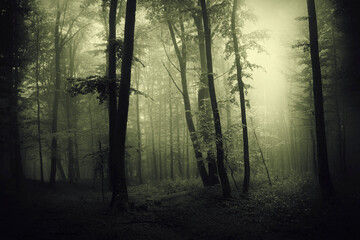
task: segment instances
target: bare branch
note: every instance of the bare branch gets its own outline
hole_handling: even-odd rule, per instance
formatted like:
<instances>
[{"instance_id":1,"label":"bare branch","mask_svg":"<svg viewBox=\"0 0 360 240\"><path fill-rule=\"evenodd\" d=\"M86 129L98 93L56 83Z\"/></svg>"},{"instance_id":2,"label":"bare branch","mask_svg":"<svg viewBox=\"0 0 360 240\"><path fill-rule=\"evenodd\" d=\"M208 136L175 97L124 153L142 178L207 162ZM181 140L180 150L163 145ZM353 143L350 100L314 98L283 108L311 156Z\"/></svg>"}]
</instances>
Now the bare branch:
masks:
<instances>
[{"instance_id":1,"label":"bare branch","mask_svg":"<svg viewBox=\"0 0 360 240\"><path fill-rule=\"evenodd\" d=\"M164 67L168 73L169 76L180 93L184 96L183 92L181 90L176 83L170 72L165 65L163 61L162 63Z\"/></svg>"},{"instance_id":2,"label":"bare branch","mask_svg":"<svg viewBox=\"0 0 360 240\"><path fill-rule=\"evenodd\" d=\"M175 69L179 72L181 72L179 68L172 62L170 57L169 56L165 47L165 45L163 41L162 40L162 44L165 52L168 59L168 60Z\"/></svg>"},{"instance_id":3,"label":"bare branch","mask_svg":"<svg viewBox=\"0 0 360 240\"><path fill-rule=\"evenodd\" d=\"M68 40L66 40L67 36L68 36L72 29L74 24L81 15L85 9L84 7L80 12L72 21L65 35L61 40L60 45L60 46L64 47L62 46L66 45L64 44L68 42ZM78 30L75 34L78 32L79 32ZM71 37L72 38L74 35ZM65 16L64 17L65 19Z\"/></svg>"},{"instance_id":4,"label":"bare branch","mask_svg":"<svg viewBox=\"0 0 360 240\"><path fill-rule=\"evenodd\" d=\"M67 43L73 38L83 29L89 25L93 23L89 23L80 28L70 37L65 41L63 43L61 46L62 47Z\"/></svg>"},{"instance_id":5,"label":"bare branch","mask_svg":"<svg viewBox=\"0 0 360 240\"><path fill-rule=\"evenodd\" d=\"M223 76L232 70L231 69L231 68L222 74L214 78L214 80L215 80Z\"/></svg>"},{"instance_id":6,"label":"bare branch","mask_svg":"<svg viewBox=\"0 0 360 240\"><path fill-rule=\"evenodd\" d=\"M63 29L66 16L67 10L68 2L67 0L64 4L64 8L63 13L64 13L63 20L60 27L60 37L62 35L62 31Z\"/></svg>"}]
</instances>

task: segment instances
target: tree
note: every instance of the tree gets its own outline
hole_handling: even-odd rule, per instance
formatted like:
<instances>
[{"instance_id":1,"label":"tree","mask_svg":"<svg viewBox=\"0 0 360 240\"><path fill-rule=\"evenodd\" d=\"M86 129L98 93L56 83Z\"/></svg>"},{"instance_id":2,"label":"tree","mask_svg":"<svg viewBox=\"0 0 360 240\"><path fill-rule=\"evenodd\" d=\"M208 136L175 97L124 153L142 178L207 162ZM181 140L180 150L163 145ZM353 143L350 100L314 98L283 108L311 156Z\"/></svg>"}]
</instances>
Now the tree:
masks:
<instances>
[{"instance_id":1,"label":"tree","mask_svg":"<svg viewBox=\"0 0 360 240\"><path fill-rule=\"evenodd\" d=\"M328 164L328 159L327 150L325 129L324 114L323 102L322 81L319 56L318 38L317 25L316 13L314 0L307 0L307 4L309 21L310 47L312 68L313 80L314 103L315 113L316 135L317 150L318 168L318 174L323 200L328 200L335 194L333 186L331 181Z\"/></svg>"},{"instance_id":2,"label":"tree","mask_svg":"<svg viewBox=\"0 0 360 240\"><path fill-rule=\"evenodd\" d=\"M141 184L143 183L142 172L142 149L141 138L140 119L139 100L139 96L137 93L136 98L136 116L137 134L137 150L138 156L137 171L137 175L139 179L139 183ZM138 69L137 68L135 73L136 79L135 83L136 85L136 89L139 89L139 78L140 70Z\"/></svg>"},{"instance_id":3,"label":"tree","mask_svg":"<svg viewBox=\"0 0 360 240\"><path fill-rule=\"evenodd\" d=\"M242 126L243 134L243 142L244 164L244 173L243 192L247 192L249 188L250 178L250 170L249 155L248 136L246 116L245 98L244 89L244 84L242 80L242 69L240 61L239 45L236 33L236 18L237 12L238 0L234 0L233 5L233 9L231 17L231 29L234 48L235 54L235 61L237 73L237 80L240 97L241 113Z\"/></svg>"},{"instance_id":4,"label":"tree","mask_svg":"<svg viewBox=\"0 0 360 240\"><path fill-rule=\"evenodd\" d=\"M211 31L209 25L208 15L205 0L201 0L201 6L204 26L205 38L206 51L207 63L207 70L209 90L211 104L212 108L216 139L217 161L217 166L222 188L223 196L226 197L231 197L231 190L230 185L227 174L224 164L224 154L222 134L220 116L216 98L215 88L214 81L214 76L212 63L211 44Z\"/></svg>"},{"instance_id":5,"label":"tree","mask_svg":"<svg viewBox=\"0 0 360 240\"><path fill-rule=\"evenodd\" d=\"M207 149L207 160L208 164L209 180L208 180L210 185L218 184L219 182L217 175L215 156L213 152L213 146L209 133L211 121L211 117L209 97L209 91L207 77L207 67L206 60L205 45L204 30L202 21L201 12L199 13L195 12L193 15L194 22L196 26L199 49L200 61L201 70L200 81L200 88L198 92L198 98L199 120L199 130L201 134Z\"/></svg>"},{"instance_id":6,"label":"tree","mask_svg":"<svg viewBox=\"0 0 360 240\"><path fill-rule=\"evenodd\" d=\"M201 178L204 185L209 185L208 177L203 160L203 157L201 152L197 134L196 132L194 123L192 118L192 114L189 95L188 92L186 71L187 67L187 52L186 43L184 39L184 23L180 20L182 44L181 52L177 42L175 34L174 28L170 20L167 20L167 23L172 41L175 49L176 55L177 56L180 68L181 81L182 89L181 93L183 97L185 112L185 116L188 128L192 142L196 159L199 172Z\"/></svg>"},{"instance_id":7,"label":"tree","mask_svg":"<svg viewBox=\"0 0 360 240\"><path fill-rule=\"evenodd\" d=\"M55 86L54 84L55 90L52 111L52 127L51 131L53 135L51 143L51 164L50 181L50 185L55 188L56 172L56 165L58 161L57 144L57 138L55 135L57 132L58 109L60 93L60 56L61 52L60 37L60 17L61 15L59 2L57 2L56 18L55 27L55 40L54 44L55 54Z\"/></svg>"},{"instance_id":8,"label":"tree","mask_svg":"<svg viewBox=\"0 0 360 240\"><path fill-rule=\"evenodd\" d=\"M66 93L64 104L66 115L67 124L68 132L68 147L67 145L68 153L68 179L70 183L76 183L78 179L79 175L78 158L74 154L74 142L72 134L74 131L73 127L76 126L75 109L74 99L70 95L69 93ZM68 74L69 78L73 78L75 71L75 59L78 46L79 43L75 37L69 44L69 52L68 56L69 62Z\"/></svg>"},{"instance_id":9,"label":"tree","mask_svg":"<svg viewBox=\"0 0 360 240\"><path fill-rule=\"evenodd\" d=\"M41 19L37 14L35 22L36 27L35 32L35 50L36 48L35 57L35 71L36 91L37 111L37 124L38 142L40 166L40 175L41 183L44 183L43 164L42 148L41 137L41 128L40 107L40 97L39 84L40 72L39 74L40 68L39 64L40 50L40 33L41 29L40 27L40 23Z\"/></svg>"},{"instance_id":10,"label":"tree","mask_svg":"<svg viewBox=\"0 0 360 240\"><path fill-rule=\"evenodd\" d=\"M0 49L1 76L0 87L0 106L1 118L0 122L1 130L0 146L1 161L0 165L1 177L7 177L12 178L15 182L17 187L20 187L21 180L23 179L23 174L22 161L20 151L20 138L18 122L19 94L19 88L21 83L24 64L24 55L27 42L22 36L26 36L25 20L28 14L27 7L27 1L2 1L0 5L1 13L0 17L1 27L4 32Z\"/></svg>"},{"instance_id":11,"label":"tree","mask_svg":"<svg viewBox=\"0 0 360 240\"><path fill-rule=\"evenodd\" d=\"M86 25L78 29L75 33L71 34L73 28L76 21L81 14L85 10L85 6L82 10L76 17L72 19L66 31L63 35L63 30L65 18L65 12L61 22L61 17L62 13L60 7L60 1L57 1L55 25L54 34L54 40L55 62L55 72L54 95L52 109L52 118L51 131L52 135L51 148L51 161L50 182L50 186L55 187L56 175L56 169L58 165L63 180L65 180L65 175L63 171L59 157L58 150L57 136L58 128L58 112L60 96L61 86L61 54L63 50L65 45L83 29ZM66 2L64 7L66 12L68 2Z\"/></svg>"},{"instance_id":12,"label":"tree","mask_svg":"<svg viewBox=\"0 0 360 240\"><path fill-rule=\"evenodd\" d=\"M118 107L115 130L115 144L109 147L115 147L114 156L110 160L110 166L112 186L112 197L109 208L113 212L123 211L128 209L128 200L125 169L125 144L129 105L129 100L131 77L131 71L133 55L134 41L135 18L136 8L136 0L131 1L127 1L126 10L125 30L124 39L124 51L122 56L121 75L121 79L119 89ZM111 45L110 41L114 39L116 35L115 25L117 0L112 0L110 5L109 22L109 45ZM116 68L115 49L109 49L109 79L115 79Z\"/></svg>"}]
</instances>

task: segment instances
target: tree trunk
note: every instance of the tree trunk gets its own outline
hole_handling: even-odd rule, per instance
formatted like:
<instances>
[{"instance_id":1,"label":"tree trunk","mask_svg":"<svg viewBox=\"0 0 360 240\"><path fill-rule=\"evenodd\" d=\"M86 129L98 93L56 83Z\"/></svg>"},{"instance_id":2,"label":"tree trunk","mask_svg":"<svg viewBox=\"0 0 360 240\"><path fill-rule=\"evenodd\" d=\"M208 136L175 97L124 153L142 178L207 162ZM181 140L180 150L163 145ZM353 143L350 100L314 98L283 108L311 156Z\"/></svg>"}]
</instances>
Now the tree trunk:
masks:
<instances>
[{"instance_id":1,"label":"tree trunk","mask_svg":"<svg viewBox=\"0 0 360 240\"><path fill-rule=\"evenodd\" d=\"M243 188L243 192L248 192L250 180L250 168L249 155L248 136L247 125L246 114L245 99L244 88L244 84L242 80L242 69L240 61L240 56L237 36L236 33L236 20L238 0L234 0L233 5L233 9L231 19L231 28L234 48L235 54L235 61L237 73L238 88L240 96L241 115L243 134L243 143L244 165L244 175Z\"/></svg>"},{"instance_id":2,"label":"tree trunk","mask_svg":"<svg viewBox=\"0 0 360 240\"><path fill-rule=\"evenodd\" d=\"M184 41L182 44L182 53L181 53L176 41L175 34L172 25L168 20L168 26L170 34L180 66L180 70L182 87L182 92L185 110L185 115L188 128L192 142L199 172L201 178L204 185L209 185L208 177L205 166L203 161L203 157L201 152L199 143L195 128L193 121L192 116L190 101L188 93L187 85L186 70L187 66L186 65L186 45Z\"/></svg>"},{"instance_id":3,"label":"tree trunk","mask_svg":"<svg viewBox=\"0 0 360 240\"><path fill-rule=\"evenodd\" d=\"M168 178L167 165L167 134L167 128L166 123L165 121L163 128L164 126L164 136L165 140L164 145L164 150L163 165L162 169L163 174L163 178L166 179ZM164 119L166 119L166 110L167 112L166 104L164 104Z\"/></svg>"},{"instance_id":4,"label":"tree trunk","mask_svg":"<svg viewBox=\"0 0 360 240\"><path fill-rule=\"evenodd\" d=\"M178 103L174 106L176 106L176 135L177 149L177 153L178 167L180 176L183 180L183 171L181 162L180 143L180 129L179 118L180 118L179 114Z\"/></svg>"},{"instance_id":5,"label":"tree trunk","mask_svg":"<svg viewBox=\"0 0 360 240\"><path fill-rule=\"evenodd\" d=\"M187 130L186 133L186 166L187 178L189 181L190 177L190 170L189 155L189 135Z\"/></svg>"},{"instance_id":6,"label":"tree trunk","mask_svg":"<svg viewBox=\"0 0 360 240\"><path fill-rule=\"evenodd\" d=\"M38 26L36 32L36 62L35 71L36 87L37 107L37 123L38 143L39 150L40 170L40 175L41 183L44 183L43 164L42 150L41 135L41 126L40 121L41 123L40 115L40 111L39 82L40 75L39 72L39 67L40 37L40 26L39 28L40 21L38 16L36 16L36 23Z\"/></svg>"},{"instance_id":7,"label":"tree trunk","mask_svg":"<svg viewBox=\"0 0 360 240\"><path fill-rule=\"evenodd\" d=\"M157 163L155 147L155 136L153 118L152 114L153 110L152 108L152 104L153 103L149 102L148 107L148 111L151 129L151 137L152 155L152 161L153 177L156 182L158 180L157 167Z\"/></svg>"},{"instance_id":8,"label":"tree trunk","mask_svg":"<svg viewBox=\"0 0 360 240\"><path fill-rule=\"evenodd\" d=\"M209 185L214 185L219 183L216 166L215 156L213 152L213 145L209 133L209 129L211 122L211 116L210 109L211 107L209 99L209 92L207 76L207 67L206 58L204 32L201 15L193 15L194 21L197 29L198 35L198 42L199 48L201 69L200 84L200 88L198 92L198 98L199 120L199 130L205 145L208 150L207 153L207 157L209 177Z\"/></svg>"},{"instance_id":9,"label":"tree trunk","mask_svg":"<svg viewBox=\"0 0 360 240\"><path fill-rule=\"evenodd\" d=\"M110 4L109 17L109 30L108 49L107 53L108 59L108 65L109 97L108 101L109 123L109 158L108 162L109 168L109 172L112 190L114 191L114 180L116 183L116 176L112 176L117 173L115 172L113 164L118 160L115 154L115 150L118 146L115 142L115 138L116 134L115 130L116 122L117 100L116 72L116 20L116 16L117 0L111 0Z\"/></svg>"},{"instance_id":10,"label":"tree trunk","mask_svg":"<svg viewBox=\"0 0 360 240\"><path fill-rule=\"evenodd\" d=\"M68 151L68 179L70 183L76 183L75 161L73 143L73 139L72 135L73 131L72 127L72 123L74 119L74 115L73 100L69 94L67 93L65 97L65 106L67 120L68 134L68 147L67 145ZM74 42L74 45L70 44L69 49L69 76L71 79L74 75L75 56L76 52L76 42Z\"/></svg>"},{"instance_id":11,"label":"tree trunk","mask_svg":"<svg viewBox=\"0 0 360 240\"><path fill-rule=\"evenodd\" d=\"M170 176L171 180L174 180L174 170L173 153L173 136L172 129L173 131L172 120L172 101L171 86L171 82L169 79L169 91L170 89L169 98L169 123L170 143Z\"/></svg>"},{"instance_id":12,"label":"tree trunk","mask_svg":"<svg viewBox=\"0 0 360 240\"><path fill-rule=\"evenodd\" d=\"M122 58L121 75L121 79L119 89L119 97L117 117L115 142L117 146L115 150L115 158L111 159L112 197L110 205L111 212L115 212L128 210L128 197L125 173L125 146L127 123L128 117L131 74L131 69L133 56L134 40L135 19L136 7L136 0L131 1L127 1L124 40L124 50ZM112 26L115 21L115 17L112 17L112 10L116 13L117 0L112 0L111 3L109 25ZM114 64L115 58L114 53L109 52L109 55L113 56L113 58L109 58L109 64ZM109 69L109 75L114 76L115 68L111 74ZM115 29L113 29L113 33L115 33ZM110 36L115 37L115 34Z\"/></svg>"},{"instance_id":13,"label":"tree trunk","mask_svg":"<svg viewBox=\"0 0 360 240\"><path fill-rule=\"evenodd\" d=\"M307 3L309 19L310 46L312 67L313 81L314 102L315 112L316 134L317 147L318 169L318 174L323 200L329 200L335 193L330 176L328 164L327 148L326 139L324 116L323 101L322 84L320 64L319 55L318 40L317 23L316 15L315 4L314 0L307 0Z\"/></svg>"},{"instance_id":14,"label":"tree trunk","mask_svg":"<svg viewBox=\"0 0 360 240\"><path fill-rule=\"evenodd\" d=\"M311 156L313 167L315 177L316 176L318 175L318 171L316 155L316 144L314 130L314 126L313 115L309 116L310 133L311 149ZM313 96L312 91L309 91L309 107L311 112L315 111L314 110L313 101ZM313 88L312 87L312 82L309 78L308 85L309 83L309 89Z\"/></svg>"},{"instance_id":15,"label":"tree trunk","mask_svg":"<svg viewBox=\"0 0 360 240\"><path fill-rule=\"evenodd\" d=\"M67 140L68 142L67 151L68 149L68 179L70 183L75 183L75 163L73 145L73 140L71 136L72 128L72 121L71 117L73 110L70 97L69 95L66 95L66 103L64 107L65 107L66 111L67 124L68 130L68 135L69 135Z\"/></svg>"},{"instance_id":16,"label":"tree trunk","mask_svg":"<svg viewBox=\"0 0 360 240\"><path fill-rule=\"evenodd\" d=\"M162 127L161 114L162 114L161 107L161 99L159 102L159 112L158 117L159 121L158 132L158 147L159 169L159 179L161 182L163 177L162 168L162 164L161 142L161 131ZM160 89L159 95L161 95L161 91Z\"/></svg>"},{"instance_id":17,"label":"tree trunk","mask_svg":"<svg viewBox=\"0 0 360 240\"><path fill-rule=\"evenodd\" d=\"M201 4L205 35L206 51L207 63L208 79L210 98L213 114L214 125L216 138L217 162L218 171L220 178L222 188L223 196L226 197L231 197L231 190L226 170L224 164L224 154L222 134L220 117L218 108L217 103L215 90L213 70L212 62L211 45L211 34L210 30L207 10L205 0L200 0Z\"/></svg>"},{"instance_id":18,"label":"tree trunk","mask_svg":"<svg viewBox=\"0 0 360 240\"><path fill-rule=\"evenodd\" d=\"M61 160L59 157L57 160L57 170L58 170L60 174L60 178L62 181L66 181L66 177L64 169L62 165Z\"/></svg>"},{"instance_id":19,"label":"tree trunk","mask_svg":"<svg viewBox=\"0 0 360 240\"><path fill-rule=\"evenodd\" d=\"M12 123L11 128L12 147L11 145L12 151L12 155L11 162L13 166L13 178L14 178L16 182L16 186L19 188L21 184L24 177L23 174L23 170L21 154L20 137L18 119L18 111L11 110L11 118ZM15 66L13 72L13 86L11 100L11 105L13 109L18 109L19 87L20 83L19 74L19 68Z\"/></svg>"},{"instance_id":20,"label":"tree trunk","mask_svg":"<svg viewBox=\"0 0 360 240\"><path fill-rule=\"evenodd\" d=\"M54 91L55 91L53 100L52 115L52 126L51 131L52 135L51 150L51 163L50 182L50 186L54 188L56 179L56 170L57 162L59 161L58 157L57 144L57 136L56 138L57 131L58 109L60 93L60 77L61 79L60 70L60 59L61 51L59 26L60 28L60 15L61 15L59 3L57 3L57 9L55 27L55 47L54 45L55 51L55 86Z\"/></svg>"},{"instance_id":21,"label":"tree trunk","mask_svg":"<svg viewBox=\"0 0 360 240\"><path fill-rule=\"evenodd\" d=\"M75 157L75 175L76 183L79 179L80 181L80 174L79 157L79 151L77 133L77 103L75 100L74 107L74 139Z\"/></svg>"},{"instance_id":22,"label":"tree trunk","mask_svg":"<svg viewBox=\"0 0 360 240\"><path fill-rule=\"evenodd\" d=\"M137 172L137 176L139 180L139 183L141 184L143 183L142 174L142 155L141 150L142 152L141 142L141 138L140 119L139 100L139 96L137 93L136 98L136 116L137 134L137 150L138 156ZM136 82L135 82L137 91L139 88L139 70L135 72L136 76Z\"/></svg>"},{"instance_id":23,"label":"tree trunk","mask_svg":"<svg viewBox=\"0 0 360 240\"><path fill-rule=\"evenodd\" d=\"M337 128L338 136L337 136L339 143L339 158L342 177L346 176L346 170L345 145L345 137L343 131L344 127L343 122L342 108L343 108L342 102L343 102L342 98L342 94L340 91L340 82L338 77L337 76L337 51L336 47L335 30L333 26L332 29L332 39L333 57L334 59L333 64L333 68L335 80L335 95L336 93L335 100L336 112L337 124Z\"/></svg>"}]
</instances>

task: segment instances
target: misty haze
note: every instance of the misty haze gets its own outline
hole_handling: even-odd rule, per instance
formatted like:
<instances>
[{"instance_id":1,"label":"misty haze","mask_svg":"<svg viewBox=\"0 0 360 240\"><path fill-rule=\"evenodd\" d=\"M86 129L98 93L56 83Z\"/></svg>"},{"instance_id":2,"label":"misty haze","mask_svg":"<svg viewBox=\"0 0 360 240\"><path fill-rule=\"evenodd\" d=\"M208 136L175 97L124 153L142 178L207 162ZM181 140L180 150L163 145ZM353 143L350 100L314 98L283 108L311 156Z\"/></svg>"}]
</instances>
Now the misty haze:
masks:
<instances>
[{"instance_id":1,"label":"misty haze","mask_svg":"<svg viewBox=\"0 0 360 240\"><path fill-rule=\"evenodd\" d=\"M106 239L360 239L360 154L359 150L360 118L360 86L359 9L355 1L347 0L58 0L2 0L0 4L1 43L0 48L0 240L57 239Z\"/></svg>"}]
</instances>

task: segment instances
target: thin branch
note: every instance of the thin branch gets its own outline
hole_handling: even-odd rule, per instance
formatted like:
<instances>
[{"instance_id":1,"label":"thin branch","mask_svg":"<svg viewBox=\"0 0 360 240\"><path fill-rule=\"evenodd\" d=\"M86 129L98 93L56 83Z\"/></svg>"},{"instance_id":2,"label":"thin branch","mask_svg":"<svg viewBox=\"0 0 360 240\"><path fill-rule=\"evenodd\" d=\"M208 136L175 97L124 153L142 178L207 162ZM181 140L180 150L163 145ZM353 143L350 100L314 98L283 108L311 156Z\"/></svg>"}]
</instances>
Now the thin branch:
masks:
<instances>
[{"instance_id":1,"label":"thin branch","mask_svg":"<svg viewBox=\"0 0 360 240\"><path fill-rule=\"evenodd\" d=\"M79 29L70 37L65 41L63 43L61 46L62 47L67 43L73 38L83 29L89 25L93 23L89 23L85 25Z\"/></svg>"},{"instance_id":2,"label":"thin branch","mask_svg":"<svg viewBox=\"0 0 360 240\"><path fill-rule=\"evenodd\" d=\"M168 74L176 87L180 93L184 96L183 92L181 90L176 83L172 76L170 72L165 65L163 61L162 63L164 67L168 73Z\"/></svg>"},{"instance_id":3,"label":"thin branch","mask_svg":"<svg viewBox=\"0 0 360 240\"><path fill-rule=\"evenodd\" d=\"M228 163L227 154L226 152L225 160L227 163L231 173L231 176L235 185L236 189L239 190L237 183L234 176L234 172L229 162Z\"/></svg>"},{"instance_id":4,"label":"thin branch","mask_svg":"<svg viewBox=\"0 0 360 240\"><path fill-rule=\"evenodd\" d=\"M67 9L68 3L68 2L67 0L64 4L64 8L63 13L64 13L63 20L60 26L60 37L62 35L62 31L63 29L66 16Z\"/></svg>"},{"instance_id":5,"label":"thin branch","mask_svg":"<svg viewBox=\"0 0 360 240\"><path fill-rule=\"evenodd\" d=\"M180 33L176 26L175 25L174 23L172 26L177 36L182 40L184 40L182 38L182 34L180 34Z\"/></svg>"},{"instance_id":6,"label":"thin branch","mask_svg":"<svg viewBox=\"0 0 360 240\"><path fill-rule=\"evenodd\" d=\"M70 33L72 29L74 24L81 15L85 9L84 7L80 12L72 21L65 35L61 40L61 41L60 45L63 46L68 42L66 39L69 34Z\"/></svg>"},{"instance_id":7,"label":"thin branch","mask_svg":"<svg viewBox=\"0 0 360 240\"><path fill-rule=\"evenodd\" d=\"M213 39L216 33L218 33L218 30L220 26L220 23L216 25L212 30L211 38Z\"/></svg>"},{"instance_id":8,"label":"thin branch","mask_svg":"<svg viewBox=\"0 0 360 240\"><path fill-rule=\"evenodd\" d=\"M254 136L255 136L256 141L261 154L262 159L264 166L266 170L267 175L270 187L271 185L272 187L272 184L269 173L265 160L263 153L258 140L255 130L253 122L252 117L250 117L251 122Z\"/></svg>"},{"instance_id":9,"label":"thin branch","mask_svg":"<svg viewBox=\"0 0 360 240\"><path fill-rule=\"evenodd\" d=\"M163 41L162 40L162 44L165 52L168 59L168 60L173 67L179 72L181 72L179 68L172 62L170 56L169 56L165 47L165 45Z\"/></svg>"},{"instance_id":10,"label":"thin branch","mask_svg":"<svg viewBox=\"0 0 360 240\"><path fill-rule=\"evenodd\" d=\"M231 71L231 67L229 70L218 76L213 79L215 80L223 76L229 72Z\"/></svg>"},{"instance_id":11,"label":"thin branch","mask_svg":"<svg viewBox=\"0 0 360 240\"><path fill-rule=\"evenodd\" d=\"M181 65L182 60L183 62L183 57L180 52L179 47L177 43L173 27L170 21L168 19L167 24L168 22L168 26L170 33L171 39L173 43L177 57L178 57L179 64Z\"/></svg>"}]
</instances>

